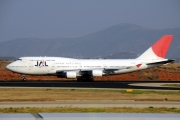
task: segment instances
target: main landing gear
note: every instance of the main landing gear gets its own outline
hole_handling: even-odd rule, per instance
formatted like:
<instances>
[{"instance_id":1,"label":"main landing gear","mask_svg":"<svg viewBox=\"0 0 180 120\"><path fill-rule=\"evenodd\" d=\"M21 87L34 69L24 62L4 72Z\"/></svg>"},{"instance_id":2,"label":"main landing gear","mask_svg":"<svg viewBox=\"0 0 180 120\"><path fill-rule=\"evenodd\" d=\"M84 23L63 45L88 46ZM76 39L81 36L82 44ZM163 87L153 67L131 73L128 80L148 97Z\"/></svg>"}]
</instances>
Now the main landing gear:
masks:
<instances>
[{"instance_id":1,"label":"main landing gear","mask_svg":"<svg viewBox=\"0 0 180 120\"><path fill-rule=\"evenodd\" d=\"M77 82L93 82L94 81L93 77L89 76L81 76L83 77L78 77L77 80Z\"/></svg>"},{"instance_id":2,"label":"main landing gear","mask_svg":"<svg viewBox=\"0 0 180 120\"><path fill-rule=\"evenodd\" d=\"M22 80L24 81L28 80L26 78L26 75L22 75Z\"/></svg>"}]
</instances>

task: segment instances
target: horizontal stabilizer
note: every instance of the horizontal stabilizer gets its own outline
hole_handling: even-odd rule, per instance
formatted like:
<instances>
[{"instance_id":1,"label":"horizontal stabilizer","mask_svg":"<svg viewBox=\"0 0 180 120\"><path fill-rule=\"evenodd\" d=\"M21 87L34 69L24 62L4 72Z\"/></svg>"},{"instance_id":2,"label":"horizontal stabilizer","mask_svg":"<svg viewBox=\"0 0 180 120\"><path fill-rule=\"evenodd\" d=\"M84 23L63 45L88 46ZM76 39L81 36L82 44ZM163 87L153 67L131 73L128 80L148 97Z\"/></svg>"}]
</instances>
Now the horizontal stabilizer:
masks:
<instances>
[{"instance_id":1,"label":"horizontal stabilizer","mask_svg":"<svg viewBox=\"0 0 180 120\"><path fill-rule=\"evenodd\" d=\"M170 59L169 60L157 62L152 63L148 63L147 65L151 65L162 64L172 63L176 60Z\"/></svg>"}]
</instances>

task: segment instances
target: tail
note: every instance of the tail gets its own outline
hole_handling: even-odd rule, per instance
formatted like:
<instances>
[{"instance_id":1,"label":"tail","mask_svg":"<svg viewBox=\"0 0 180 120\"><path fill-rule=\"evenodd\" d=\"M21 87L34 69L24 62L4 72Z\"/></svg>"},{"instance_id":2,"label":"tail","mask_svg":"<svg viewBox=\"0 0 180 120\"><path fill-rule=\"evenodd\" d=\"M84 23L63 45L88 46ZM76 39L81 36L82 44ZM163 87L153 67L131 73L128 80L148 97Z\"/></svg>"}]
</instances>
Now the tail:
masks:
<instances>
[{"instance_id":1,"label":"tail","mask_svg":"<svg viewBox=\"0 0 180 120\"><path fill-rule=\"evenodd\" d=\"M173 38L173 35L165 35L160 39L152 46L147 50L140 56L136 59L164 59L168 50L169 47Z\"/></svg>"}]
</instances>

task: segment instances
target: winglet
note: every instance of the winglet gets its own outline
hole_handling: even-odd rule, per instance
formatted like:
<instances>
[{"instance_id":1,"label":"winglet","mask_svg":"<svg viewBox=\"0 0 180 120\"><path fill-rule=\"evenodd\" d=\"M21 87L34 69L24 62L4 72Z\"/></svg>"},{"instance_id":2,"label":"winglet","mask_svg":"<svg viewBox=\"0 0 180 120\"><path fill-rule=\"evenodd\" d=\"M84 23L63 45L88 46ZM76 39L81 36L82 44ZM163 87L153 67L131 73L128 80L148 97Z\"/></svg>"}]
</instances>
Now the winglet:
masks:
<instances>
[{"instance_id":1,"label":"winglet","mask_svg":"<svg viewBox=\"0 0 180 120\"><path fill-rule=\"evenodd\" d=\"M143 64L137 64L136 67L138 67L138 68Z\"/></svg>"},{"instance_id":2,"label":"winglet","mask_svg":"<svg viewBox=\"0 0 180 120\"><path fill-rule=\"evenodd\" d=\"M136 59L161 59L165 58L167 52L173 38L173 35L166 35L164 36L158 40L155 44L146 51L139 57Z\"/></svg>"}]
</instances>

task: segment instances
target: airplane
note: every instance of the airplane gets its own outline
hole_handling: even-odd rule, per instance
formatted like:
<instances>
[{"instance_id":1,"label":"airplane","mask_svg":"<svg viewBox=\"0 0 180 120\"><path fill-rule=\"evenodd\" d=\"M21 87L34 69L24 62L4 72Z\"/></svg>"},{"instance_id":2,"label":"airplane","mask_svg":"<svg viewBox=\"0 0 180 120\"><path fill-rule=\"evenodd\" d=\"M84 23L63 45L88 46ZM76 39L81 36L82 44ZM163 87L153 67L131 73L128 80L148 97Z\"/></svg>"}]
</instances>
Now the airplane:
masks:
<instances>
[{"instance_id":1,"label":"airplane","mask_svg":"<svg viewBox=\"0 0 180 120\"><path fill-rule=\"evenodd\" d=\"M13 72L18 73L23 75L23 80L26 81L26 76L24 75L53 75L59 77L72 79L77 78L77 81L93 81L95 76L96 77L100 77L110 75L122 74L145 69L159 66L164 65L169 63L173 63L174 59L166 59L165 57L170 45L173 38L173 35L164 35L164 36L160 38L157 42L148 49L141 55L138 58L134 59L79 59L60 57L21 57L13 62L6 66L6 70L7 69Z\"/></svg>"}]
</instances>

